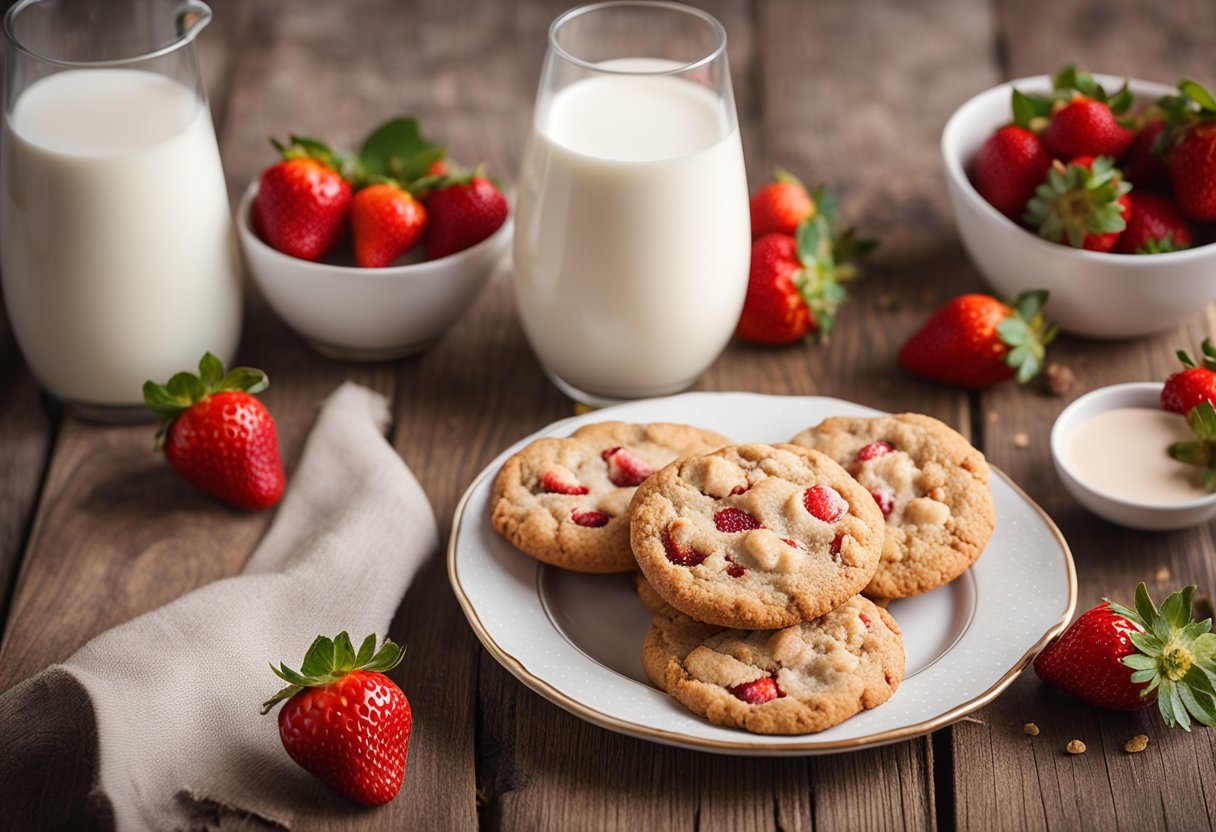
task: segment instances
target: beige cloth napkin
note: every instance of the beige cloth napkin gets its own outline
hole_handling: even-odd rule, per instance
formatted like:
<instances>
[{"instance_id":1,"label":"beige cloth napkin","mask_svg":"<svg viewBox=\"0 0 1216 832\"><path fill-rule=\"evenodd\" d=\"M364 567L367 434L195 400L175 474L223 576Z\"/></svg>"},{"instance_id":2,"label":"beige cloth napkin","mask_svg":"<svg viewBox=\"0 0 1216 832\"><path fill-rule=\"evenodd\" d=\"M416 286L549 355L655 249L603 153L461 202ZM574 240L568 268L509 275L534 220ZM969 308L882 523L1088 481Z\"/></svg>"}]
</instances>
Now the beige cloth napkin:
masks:
<instances>
[{"instance_id":1,"label":"beige cloth napkin","mask_svg":"<svg viewBox=\"0 0 1216 832\"><path fill-rule=\"evenodd\" d=\"M249 814L289 827L297 817L331 817L358 810L297 767L280 747L275 714L260 717L258 706L280 686L266 662L281 659L296 667L315 636L347 630L356 641L371 631L383 636L415 572L439 547L433 512L421 487L381 433L389 418L384 398L348 382L329 397L321 412L273 524L240 575L210 584L94 638L63 664L52 667L0 696L0 773L0 783L16 788L53 788L53 773L39 776L21 768L37 762L40 727L68 725L82 743L96 742L97 775L89 808L75 817L101 818L99 826L130 830L206 829L232 813Z\"/></svg>"}]
</instances>

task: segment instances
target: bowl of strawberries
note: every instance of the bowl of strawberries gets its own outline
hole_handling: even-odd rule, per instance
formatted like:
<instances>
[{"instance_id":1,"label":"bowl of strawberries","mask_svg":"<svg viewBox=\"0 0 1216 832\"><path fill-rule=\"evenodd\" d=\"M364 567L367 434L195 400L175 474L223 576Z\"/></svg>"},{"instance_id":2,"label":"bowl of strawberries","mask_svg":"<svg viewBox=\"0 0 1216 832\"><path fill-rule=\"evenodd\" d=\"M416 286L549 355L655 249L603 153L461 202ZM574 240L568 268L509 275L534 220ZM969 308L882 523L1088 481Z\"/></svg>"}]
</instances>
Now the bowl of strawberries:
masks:
<instances>
[{"instance_id":1,"label":"bowl of strawberries","mask_svg":"<svg viewBox=\"0 0 1216 832\"><path fill-rule=\"evenodd\" d=\"M1028 77L994 87L970 99L953 114L942 133L941 146L951 204L964 246L986 280L998 293L1012 298L1030 289L1050 290L1049 317L1068 333L1097 338L1136 337L1164 331L1201 311L1216 295L1216 103L1201 85L1185 80L1175 87L1140 80L1088 74L1068 65L1054 76Z\"/></svg>"},{"instance_id":2,"label":"bowl of strawberries","mask_svg":"<svg viewBox=\"0 0 1216 832\"><path fill-rule=\"evenodd\" d=\"M287 144L273 143L281 158L248 186L238 206L237 227L248 270L275 313L318 351L334 359L363 361L388 360L420 352L437 342L476 300L510 244L512 225L507 199L482 169L463 170L446 159L444 148L422 138L414 118L396 118L373 130L357 153L339 154L317 140L292 136Z\"/></svg>"}]
</instances>

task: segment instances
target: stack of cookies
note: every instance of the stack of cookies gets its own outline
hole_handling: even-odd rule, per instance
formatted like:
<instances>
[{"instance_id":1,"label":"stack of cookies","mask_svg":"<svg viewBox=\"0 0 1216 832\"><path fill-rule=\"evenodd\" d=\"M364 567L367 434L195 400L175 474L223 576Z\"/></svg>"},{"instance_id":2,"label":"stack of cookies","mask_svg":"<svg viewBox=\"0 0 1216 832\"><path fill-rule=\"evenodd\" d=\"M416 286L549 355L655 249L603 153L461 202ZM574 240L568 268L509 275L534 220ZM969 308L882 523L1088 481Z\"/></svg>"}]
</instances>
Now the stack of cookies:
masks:
<instances>
[{"instance_id":1,"label":"stack of cookies","mask_svg":"<svg viewBox=\"0 0 1216 832\"><path fill-rule=\"evenodd\" d=\"M907 415L865 420L830 419L786 445L733 445L719 434L683 425L606 423L587 426L566 439L540 439L509 459L496 479L492 500L494 526L522 551L547 563L580 571L607 572L640 569L636 582L641 600L654 615L641 654L647 677L686 707L713 722L761 733L817 732L888 700L904 676L904 648L898 624L872 597L884 600L925 591L950 580L975 561L993 527L984 458L950 428L926 417ZM962 484L962 470L979 485L973 490Z\"/></svg>"}]
</instances>

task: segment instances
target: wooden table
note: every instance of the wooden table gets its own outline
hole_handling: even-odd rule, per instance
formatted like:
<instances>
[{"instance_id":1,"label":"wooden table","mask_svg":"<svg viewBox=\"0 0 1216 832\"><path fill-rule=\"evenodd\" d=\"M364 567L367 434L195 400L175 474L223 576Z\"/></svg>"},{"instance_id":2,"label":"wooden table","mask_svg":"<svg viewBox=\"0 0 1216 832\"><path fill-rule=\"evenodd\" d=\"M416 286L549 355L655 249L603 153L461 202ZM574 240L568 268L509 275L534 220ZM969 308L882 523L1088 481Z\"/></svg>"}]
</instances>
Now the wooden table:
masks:
<instances>
[{"instance_id":1,"label":"wooden table","mask_svg":"<svg viewBox=\"0 0 1216 832\"><path fill-rule=\"evenodd\" d=\"M1112 382L1164 378L1177 348L1193 349L1216 325L1211 306L1168 335L1128 342L1091 342L1063 336L1052 351L1079 376L1079 388L1063 399L1009 385L976 395L914 381L895 368L895 350L941 299L983 285L958 241L946 200L937 142L946 117L967 97L1002 80L1053 70L1068 59L1105 71L1170 82L1185 76L1216 87L1216 5L1208 1L1074 3L1068 0L899 2L895 0L704 0L729 31L731 63L751 182L758 185L778 163L839 193L845 218L882 239L830 345L765 349L733 343L696 389L831 395L886 409L924 411L957 426L1050 513L1071 543L1080 578L1080 610L1108 594L1128 601L1136 581L1146 580L1158 595L1189 582L1216 590L1212 527L1161 535L1125 531L1093 518L1066 496L1051 467L1045 436L1070 395ZM402 796L378 813L351 812L346 828L640 829L1209 828L1216 824L1216 730L1167 731L1154 712L1103 713L1047 689L1030 672L976 716L922 738L874 750L806 759L733 758L666 748L592 727L528 691L481 649L457 608L439 557L415 580L391 631L410 645L409 660L395 676L414 704L416 723ZM293 131L349 145L389 114L412 113L461 160L488 162L491 171L511 182L521 156L549 23L571 0L514 2L350 0L346 3L215 0L215 22L199 45L232 196L273 159L265 138ZM63 414L39 395L4 322L0 349L0 691L67 656L95 634L208 582L237 572L274 515L230 511L181 484L151 449L150 427L93 425ZM426 488L446 536L457 497L483 465L509 443L571 412L571 403L547 382L524 341L506 281L494 282L442 344L418 358L377 365L340 364L318 356L280 322L250 287L240 360L267 369L274 383L264 398L277 418L290 477L319 398L348 378L390 396L397 421L391 441ZM63 786L39 795L49 824L64 811ZM1122 744L1139 732L1151 738L1147 752L1128 756ZM1063 752L1069 739L1083 739L1090 750L1077 758ZM66 781L88 762L65 760ZM1031 720L1043 730L1033 739L1021 730Z\"/></svg>"}]
</instances>

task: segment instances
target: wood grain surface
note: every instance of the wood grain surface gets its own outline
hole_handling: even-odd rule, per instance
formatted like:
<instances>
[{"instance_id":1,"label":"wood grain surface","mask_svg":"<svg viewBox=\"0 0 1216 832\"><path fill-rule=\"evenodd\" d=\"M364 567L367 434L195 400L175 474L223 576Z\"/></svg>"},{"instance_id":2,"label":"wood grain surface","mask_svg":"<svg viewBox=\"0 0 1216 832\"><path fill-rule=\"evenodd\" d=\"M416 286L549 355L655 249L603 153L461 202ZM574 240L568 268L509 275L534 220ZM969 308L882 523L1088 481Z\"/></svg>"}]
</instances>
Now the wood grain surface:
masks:
<instances>
[{"instance_id":1,"label":"wood grain surface","mask_svg":"<svg viewBox=\"0 0 1216 832\"><path fill-rule=\"evenodd\" d=\"M758 185L777 163L838 193L845 220L882 239L828 345L767 349L732 343L696 389L838 396L882 409L926 411L963 431L1055 518L1073 548L1080 578L1080 610L1107 594L1126 600L1138 579L1160 594L1189 582L1216 588L1212 528L1157 535L1117 529L1087 514L1065 494L1052 469L1044 437L1071 396L1106 383L1161 378L1216 325L1210 306L1170 334L1125 343L1062 338L1052 352L1076 372L1079 386L1066 398L1009 386L974 395L912 380L895 367L896 349L942 299L984 286L953 230L937 144L944 120L964 99L1004 79L1048 72L1070 59L1104 71L1170 82L1185 76L1216 86L1216 6L1206 0L1021 1L709 0L697 2L724 22L750 180ZM1216 731L1165 731L1154 713L1101 713L1047 690L1029 673L975 717L920 739L851 754L801 759L734 758L675 749L618 735L587 724L526 689L481 649L456 604L438 558L419 575L399 609L390 634L409 645L409 659L393 675L412 700L415 722L403 794L383 809L303 824L312 829L667 829L678 830L1216 828ZM274 159L267 138L295 132L349 147L390 114L412 113L464 163L483 163L509 184L520 165L549 24L570 0L347 0L214 0L215 22L198 43L232 199ZM239 571L272 517L227 510L182 484L152 451L150 425L98 426L66 415L40 395L3 320L0 336L0 692L67 656L95 634L204 584ZM508 280L499 275L440 344L419 357L382 364L347 364L320 357L282 323L249 285L240 361L265 368L274 382L263 398L276 416L289 478L320 400L341 381L350 378L388 395L393 405L392 443L425 488L445 537L462 490L502 448L573 410L541 372L522 335ZM52 828L72 825L56 802L90 777L92 761L65 759L62 786L24 797ZM1147 753L1126 755L1122 743L1138 732L1151 737ZM1090 747L1080 758L1062 751L1074 737ZM228 819L224 828L259 828L253 819ZM1030 720L1043 730L1032 739L1021 729ZM1019 432L1034 439L1025 449L1013 441Z\"/></svg>"}]
</instances>

